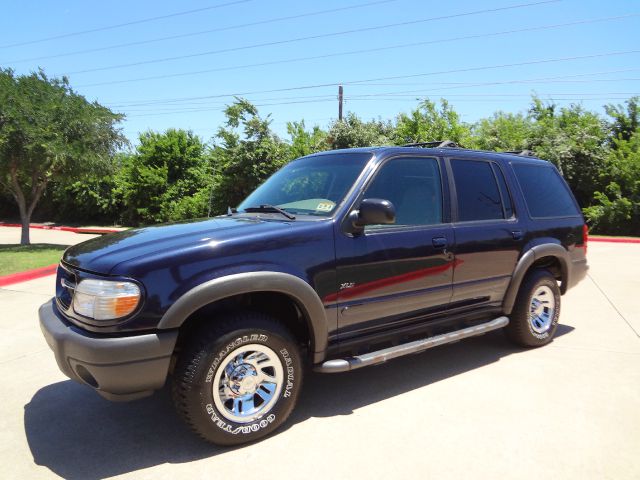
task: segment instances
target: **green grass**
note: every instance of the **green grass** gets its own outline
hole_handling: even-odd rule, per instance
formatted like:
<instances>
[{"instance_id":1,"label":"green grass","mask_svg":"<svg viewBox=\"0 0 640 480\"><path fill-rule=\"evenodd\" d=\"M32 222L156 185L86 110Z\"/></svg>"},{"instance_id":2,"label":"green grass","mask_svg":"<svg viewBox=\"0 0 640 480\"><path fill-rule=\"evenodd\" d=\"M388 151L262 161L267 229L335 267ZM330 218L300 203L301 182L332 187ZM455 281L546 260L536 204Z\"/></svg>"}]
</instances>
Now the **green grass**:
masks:
<instances>
[{"instance_id":1,"label":"green grass","mask_svg":"<svg viewBox=\"0 0 640 480\"><path fill-rule=\"evenodd\" d=\"M23 245L9 244L0 245L0 276L11 274L46 266L58 263L67 245L43 244Z\"/></svg>"}]
</instances>

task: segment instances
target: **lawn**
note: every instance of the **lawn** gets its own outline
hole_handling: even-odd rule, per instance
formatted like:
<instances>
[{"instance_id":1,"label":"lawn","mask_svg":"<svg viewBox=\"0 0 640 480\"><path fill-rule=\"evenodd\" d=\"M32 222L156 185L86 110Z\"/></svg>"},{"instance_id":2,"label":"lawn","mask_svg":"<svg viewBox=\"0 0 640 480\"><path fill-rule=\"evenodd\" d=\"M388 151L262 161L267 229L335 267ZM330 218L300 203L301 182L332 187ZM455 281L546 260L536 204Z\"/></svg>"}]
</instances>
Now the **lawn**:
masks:
<instances>
[{"instance_id":1,"label":"lawn","mask_svg":"<svg viewBox=\"0 0 640 480\"><path fill-rule=\"evenodd\" d=\"M6 275L46 266L58 263L67 245L43 244L23 245L10 244L0 245L0 276Z\"/></svg>"}]
</instances>

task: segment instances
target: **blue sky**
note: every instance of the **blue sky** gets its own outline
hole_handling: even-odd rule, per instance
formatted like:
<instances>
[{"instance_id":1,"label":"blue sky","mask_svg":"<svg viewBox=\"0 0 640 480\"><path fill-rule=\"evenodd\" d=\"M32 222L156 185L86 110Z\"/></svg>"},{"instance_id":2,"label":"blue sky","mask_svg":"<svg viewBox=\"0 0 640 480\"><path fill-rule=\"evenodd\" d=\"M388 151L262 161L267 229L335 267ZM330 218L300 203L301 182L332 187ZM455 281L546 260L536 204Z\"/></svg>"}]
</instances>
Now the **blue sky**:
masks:
<instances>
[{"instance_id":1,"label":"blue sky","mask_svg":"<svg viewBox=\"0 0 640 480\"><path fill-rule=\"evenodd\" d=\"M472 122L498 111L526 111L532 92L561 104L577 102L592 110L602 111L602 104L617 103L640 93L640 1L565 0L561 1L505 0L435 2L412 0L326 0L322 2L279 0L206 0L175 2L151 0L92 2L73 0L40 2L5 2L0 20L0 65L24 74L41 67L50 75L68 75L72 86L82 94L128 116L122 125L124 133L134 142L138 132L176 127L190 129L208 141L225 119L221 110L239 93L260 106L261 115L271 114L274 131L286 138L286 121L305 119L307 124L324 126L337 117L337 83L345 84L345 109L365 118L389 118L415 107L421 98L447 98L465 121Z\"/></svg>"}]
</instances>

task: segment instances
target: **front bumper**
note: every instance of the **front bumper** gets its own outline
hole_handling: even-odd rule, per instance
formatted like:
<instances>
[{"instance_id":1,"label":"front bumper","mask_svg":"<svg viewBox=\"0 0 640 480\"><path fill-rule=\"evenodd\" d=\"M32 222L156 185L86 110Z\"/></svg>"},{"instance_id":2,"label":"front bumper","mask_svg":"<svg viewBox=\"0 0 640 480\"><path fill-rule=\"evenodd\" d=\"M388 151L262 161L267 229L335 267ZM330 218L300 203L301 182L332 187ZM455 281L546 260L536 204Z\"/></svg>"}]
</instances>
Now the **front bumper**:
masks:
<instances>
[{"instance_id":1,"label":"front bumper","mask_svg":"<svg viewBox=\"0 0 640 480\"><path fill-rule=\"evenodd\" d=\"M101 395L110 400L132 400L152 394L154 390L161 389L166 380L172 355L178 334L177 330L147 334L118 337L107 337L87 332L66 322L57 310L54 298L40 307L39 316L41 329L48 344L53 351L60 370L70 378L92 387Z\"/></svg>"}]
</instances>

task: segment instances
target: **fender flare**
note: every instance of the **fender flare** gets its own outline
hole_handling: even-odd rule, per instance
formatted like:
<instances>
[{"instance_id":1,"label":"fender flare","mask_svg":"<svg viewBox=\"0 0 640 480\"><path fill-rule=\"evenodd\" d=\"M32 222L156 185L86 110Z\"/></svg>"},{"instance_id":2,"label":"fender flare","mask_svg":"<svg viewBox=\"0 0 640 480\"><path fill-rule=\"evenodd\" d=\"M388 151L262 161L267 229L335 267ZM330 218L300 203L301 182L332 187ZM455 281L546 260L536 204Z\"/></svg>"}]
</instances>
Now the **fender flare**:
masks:
<instances>
[{"instance_id":1,"label":"fender flare","mask_svg":"<svg viewBox=\"0 0 640 480\"><path fill-rule=\"evenodd\" d=\"M569 272L570 258L568 252L562 245L549 243L534 246L523 255L518 262L514 270L511 281L504 298L503 303L503 312L508 315L512 312L520 286L526 274L531 266L538 260L544 257L554 257L559 260L561 267L563 281L562 282L561 291L564 295L566 291L569 278Z\"/></svg>"},{"instance_id":2,"label":"fender flare","mask_svg":"<svg viewBox=\"0 0 640 480\"><path fill-rule=\"evenodd\" d=\"M328 329L323 304L315 291L307 282L293 275L279 272L260 271L234 274L217 278L198 285L181 296L164 314L158 325L159 329L178 329L190 315L202 307L220 300L244 293L259 292L276 292L285 294L293 299L304 315L311 335L311 347L313 351L314 362L321 361L324 357L327 347L328 339Z\"/></svg>"}]
</instances>

